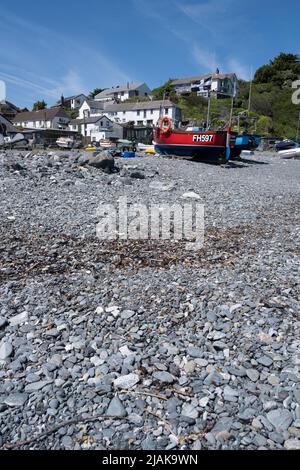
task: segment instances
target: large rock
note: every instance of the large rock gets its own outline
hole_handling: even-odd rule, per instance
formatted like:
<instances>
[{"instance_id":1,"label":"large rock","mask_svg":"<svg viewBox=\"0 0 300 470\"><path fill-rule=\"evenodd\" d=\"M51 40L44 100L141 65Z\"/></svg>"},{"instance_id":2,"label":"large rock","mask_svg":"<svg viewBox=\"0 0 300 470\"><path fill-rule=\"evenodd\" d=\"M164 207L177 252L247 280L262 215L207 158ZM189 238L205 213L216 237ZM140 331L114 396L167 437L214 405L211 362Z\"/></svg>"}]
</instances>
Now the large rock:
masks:
<instances>
[{"instance_id":1,"label":"large rock","mask_svg":"<svg viewBox=\"0 0 300 470\"><path fill-rule=\"evenodd\" d=\"M105 413L109 416L118 417L123 417L127 416L127 412L119 398L119 397L115 396L111 401L107 410L107 413Z\"/></svg>"},{"instance_id":2,"label":"large rock","mask_svg":"<svg viewBox=\"0 0 300 470\"><path fill-rule=\"evenodd\" d=\"M267 413L267 417L268 421L272 424L277 431L280 432L287 430L291 424L293 420L292 414L288 410L282 409L276 409Z\"/></svg>"},{"instance_id":3,"label":"large rock","mask_svg":"<svg viewBox=\"0 0 300 470\"><path fill-rule=\"evenodd\" d=\"M133 373L123 376L121 376L114 380L114 385L116 388L125 389L130 389L134 387L139 381L140 380L138 375Z\"/></svg>"},{"instance_id":4,"label":"large rock","mask_svg":"<svg viewBox=\"0 0 300 470\"><path fill-rule=\"evenodd\" d=\"M106 173L111 174L109 173L113 173L116 171L115 162L114 158L112 156L109 152L105 151L104 151L94 156L93 155L89 156L89 159L88 164L93 167L100 169Z\"/></svg>"},{"instance_id":5,"label":"large rock","mask_svg":"<svg viewBox=\"0 0 300 470\"><path fill-rule=\"evenodd\" d=\"M13 348L11 343L9 342L2 342L0 345L0 360L5 360L9 358L12 354L13 352Z\"/></svg>"}]
</instances>

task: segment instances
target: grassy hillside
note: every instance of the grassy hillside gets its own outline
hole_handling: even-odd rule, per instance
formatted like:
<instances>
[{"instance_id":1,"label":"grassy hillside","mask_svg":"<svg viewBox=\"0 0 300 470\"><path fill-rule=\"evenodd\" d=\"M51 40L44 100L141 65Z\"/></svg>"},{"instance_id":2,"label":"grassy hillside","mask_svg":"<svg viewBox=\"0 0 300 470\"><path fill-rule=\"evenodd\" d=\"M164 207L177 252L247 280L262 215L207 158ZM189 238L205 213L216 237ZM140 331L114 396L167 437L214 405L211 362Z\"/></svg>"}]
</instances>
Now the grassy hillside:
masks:
<instances>
[{"instance_id":1,"label":"grassy hillside","mask_svg":"<svg viewBox=\"0 0 300 470\"><path fill-rule=\"evenodd\" d=\"M242 125L241 130L255 131L263 136L275 136L283 138L296 138L300 106L292 103L292 95L294 91L291 84L300 77L300 64L298 56L291 54L281 54L273 60L256 71L252 87L251 109L250 116L257 118L256 124ZM182 97L177 97L171 86L172 78L161 87L152 91L156 99L169 98L181 107L184 121L189 121L199 126L206 120L208 103L207 99L193 95ZM230 115L231 99L211 99L211 120L214 128L228 123ZM240 81L240 92L234 103L234 114L233 127L237 130L237 122L236 115L248 109L250 82Z\"/></svg>"}]
</instances>

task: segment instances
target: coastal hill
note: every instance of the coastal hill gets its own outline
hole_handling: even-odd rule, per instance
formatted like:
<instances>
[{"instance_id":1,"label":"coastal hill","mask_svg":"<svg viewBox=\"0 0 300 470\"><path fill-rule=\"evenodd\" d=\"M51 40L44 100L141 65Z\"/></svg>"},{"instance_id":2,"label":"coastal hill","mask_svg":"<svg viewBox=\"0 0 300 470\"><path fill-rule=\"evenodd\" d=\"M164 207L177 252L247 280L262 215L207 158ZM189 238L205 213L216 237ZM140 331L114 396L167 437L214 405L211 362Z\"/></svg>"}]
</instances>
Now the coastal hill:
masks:
<instances>
[{"instance_id":1,"label":"coastal hill","mask_svg":"<svg viewBox=\"0 0 300 470\"><path fill-rule=\"evenodd\" d=\"M256 71L252 85L250 112L251 117L258 119L250 123L248 130L264 136L274 136L285 138L295 139L297 131L300 109L300 105L292 104L292 95L294 91L292 84L295 80L300 79L300 63L298 55L281 53L277 57L261 67ZM184 121L188 121L200 126L207 118L207 98L199 97L194 94L187 96L177 96L171 84L174 78L152 91L155 99L169 99L178 104L182 109ZM224 125L230 120L231 99L211 99L211 119L213 127ZM248 110L251 82L239 80L239 94L234 101L234 116ZM237 119L234 119L234 129L237 129ZM241 123L241 130L247 130L246 126Z\"/></svg>"}]
</instances>

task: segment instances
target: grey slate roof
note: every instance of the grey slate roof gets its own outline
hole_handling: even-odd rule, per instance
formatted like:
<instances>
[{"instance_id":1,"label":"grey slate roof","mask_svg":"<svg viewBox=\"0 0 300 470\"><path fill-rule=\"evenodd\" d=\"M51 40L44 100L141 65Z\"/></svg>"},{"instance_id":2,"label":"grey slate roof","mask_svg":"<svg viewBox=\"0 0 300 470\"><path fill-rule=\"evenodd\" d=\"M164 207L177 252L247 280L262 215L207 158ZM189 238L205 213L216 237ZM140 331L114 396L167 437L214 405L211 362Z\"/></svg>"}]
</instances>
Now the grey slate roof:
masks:
<instances>
[{"instance_id":1,"label":"grey slate roof","mask_svg":"<svg viewBox=\"0 0 300 470\"><path fill-rule=\"evenodd\" d=\"M85 100L90 107L91 108L103 110L104 108L104 103L99 101L91 100Z\"/></svg>"},{"instance_id":2,"label":"grey slate roof","mask_svg":"<svg viewBox=\"0 0 300 470\"><path fill-rule=\"evenodd\" d=\"M148 110L155 109L159 109L162 107L176 107L178 106L168 100L159 100L155 101L150 101L134 103L126 103L107 105L105 107L105 112L112 112L129 111Z\"/></svg>"},{"instance_id":3,"label":"grey slate roof","mask_svg":"<svg viewBox=\"0 0 300 470\"><path fill-rule=\"evenodd\" d=\"M71 125L92 124L94 124L103 119L105 119L111 122L111 121L107 116L103 115L101 116L96 116L90 117L83 119L75 119L70 122Z\"/></svg>"},{"instance_id":4,"label":"grey slate roof","mask_svg":"<svg viewBox=\"0 0 300 470\"><path fill-rule=\"evenodd\" d=\"M27 112L22 112L17 114L13 120L14 123L32 121L32 122L48 120L52 120L56 117L61 117L70 119L68 115L64 110L63 108L59 107L55 107L51 108L37 111Z\"/></svg>"},{"instance_id":5,"label":"grey slate roof","mask_svg":"<svg viewBox=\"0 0 300 470\"><path fill-rule=\"evenodd\" d=\"M81 94L75 95L68 97L64 97L64 101L66 102L67 101L72 101L70 100L75 99L79 97L84 96L86 98L87 98L86 95L85 96L82 92ZM61 100L62 99L58 100L56 104L59 105L61 105Z\"/></svg>"},{"instance_id":6,"label":"grey slate roof","mask_svg":"<svg viewBox=\"0 0 300 470\"><path fill-rule=\"evenodd\" d=\"M227 73L223 74L219 73L220 74L212 73L206 73L208 74L197 75L199 76L188 77L176 80L175 79L172 83L173 86L188 84L203 80L206 80L212 78L218 78L222 79L229 78L233 77L236 74L232 73Z\"/></svg>"},{"instance_id":7,"label":"grey slate roof","mask_svg":"<svg viewBox=\"0 0 300 470\"><path fill-rule=\"evenodd\" d=\"M141 82L139 83L129 83L126 85L122 85L110 88L102 91L102 92L95 96L96 99L99 99L108 97L115 93L123 92L128 91L133 91L137 89L145 83Z\"/></svg>"}]
</instances>

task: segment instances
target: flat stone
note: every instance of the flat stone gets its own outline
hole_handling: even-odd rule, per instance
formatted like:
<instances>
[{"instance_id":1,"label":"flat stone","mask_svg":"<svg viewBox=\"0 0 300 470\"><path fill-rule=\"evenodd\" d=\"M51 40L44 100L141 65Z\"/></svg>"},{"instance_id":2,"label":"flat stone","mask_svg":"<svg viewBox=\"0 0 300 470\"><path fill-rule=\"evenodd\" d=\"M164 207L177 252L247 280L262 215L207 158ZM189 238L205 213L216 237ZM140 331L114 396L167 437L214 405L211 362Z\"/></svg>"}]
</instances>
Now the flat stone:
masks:
<instances>
[{"instance_id":1,"label":"flat stone","mask_svg":"<svg viewBox=\"0 0 300 470\"><path fill-rule=\"evenodd\" d=\"M116 388L125 389L129 389L134 387L140 380L139 376L136 374L132 373L124 376L121 376L114 380L113 383Z\"/></svg>"},{"instance_id":2,"label":"flat stone","mask_svg":"<svg viewBox=\"0 0 300 470\"><path fill-rule=\"evenodd\" d=\"M7 398L4 399L3 403L4 403L10 407L14 407L23 406L26 402L28 399L28 395L25 393L17 393L9 395Z\"/></svg>"},{"instance_id":3,"label":"flat stone","mask_svg":"<svg viewBox=\"0 0 300 470\"><path fill-rule=\"evenodd\" d=\"M169 373L167 372L154 372L153 374L153 378L158 381L164 383L168 383L170 384L174 382L175 381L175 377Z\"/></svg>"},{"instance_id":4,"label":"flat stone","mask_svg":"<svg viewBox=\"0 0 300 470\"><path fill-rule=\"evenodd\" d=\"M292 416L291 412L285 409L276 409L267 413L267 417L268 421L272 424L277 431L277 432L281 432L287 430L291 424L293 420L293 416Z\"/></svg>"},{"instance_id":5,"label":"flat stone","mask_svg":"<svg viewBox=\"0 0 300 470\"><path fill-rule=\"evenodd\" d=\"M257 359L257 362L263 365L264 366L269 367L273 362L272 358L270 356L264 355Z\"/></svg>"},{"instance_id":6,"label":"flat stone","mask_svg":"<svg viewBox=\"0 0 300 470\"><path fill-rule=\"evenodd\" d=\"M252 421L251 426L252 424L252 426L255 430L259 430L263 428L263 426L257 418L254 418Z\"/></svg>"},{"instance_id":7,"label":"flat stone","mask_svg":"<svg viewBox=\"0 0 300 470\"><path fill-rule=\"evenodd\" d=\"M5 360L9 358L12 354L13 352L13 348L11 343L9 342L2 342L0 348L0 360Z\"/></svg>"},{"instance_id":8,"label":"flat stone","mask_svg":"<svg viewBox=\"0 0 300 470\"><path fill-rule=\"evenodd\" d=\"M223 382L223 378L220 374L215 371L213 371L205 378L204 383L206 385L214 385L218 386L222 384Z\"/></svg>"},{"instance_id":9,"label":"flat stone","mask_svg":"<svg viewBox=\"0 0 300 470\"><path fill-rule=\"evenodd\" d=\"M33 392L41 390L43 388L49 384L53 382L51 381L38 381L40 382L31 383L25 386L25 391L28 392Z\"/></svg>"},{"instance_id":10,"label":"flat stone","mask_svg":"<svg viewBox=\"0 0 300 470\"><path fill-rule=\"evenodd\" d=\"M187 354L192 357L195 358L201 358L203 356L203 352L200 348L194 347L192 346L187 349Z\"/></svg>"},{"instance_id":11,"label":"flat stone","mask_svg":"<svg viewBox=\"0 0 300 470\"><path fill-rule=\"evenodd\" d=\"M215 436L218 441L227 441L230 437L230 433L227 431L221 431L217 433L216 436Z\"/></svg>"},{"instance_id":12,"label":"flat stone","mask_svg":"<svg viewBox=\"0 0 300 470\"><path fill-rule=\"evenodd\" d=\"M197 419L199 415L199 412L196 407L191 404L187 403L183 405L182 410L182 415L192 419Z\"/></svg>"},{"instance_id":13,"label":"flat stone","mask_svg":"<svg viewBox=\"0 0 300 470\"><path fill-rule=\"evenodd\" d=\"M191 191L189 192L184 193L181 197L183 199L194 199L199 200L202 198L199 195L194 192Z\"/></svg>"},{"instance_id":14,"label":"flat stone","mask_svg":"<svg viewBox=\"0 0 300 470\"><path fill-rule=\"evenodd\" d=\"M278 385L280 383L280 379L274 375L272 374L270 375L269 375L267 380L270 385Z\"/></svg>"},{"instance_id":15,"label":"flat stone","mask_svg":"<svg viewBox=\"0 0 300 470\"><path fill-rule=\"evenodd\" d=\"M204 408L206 407L209 401L209 397L204 397L199 400L199 405Z\"/></svg>"},{"instance_id":16,"label":"flat stone","mask_svg":"<svg viewBox=\"0 0 300 470\"><path fill-rule=\"evenodd\" d=\"M28 322L28 312L25 311L9 319L9 322L11 326L17 326L22 324Z\"/></svg>"},{"instance_id":17,"label":"flat stone","mask_svg":"<svg viewBox=\"0 0 300 470\"><path fill-rule=\"evenodd\" d=\"M129 357L129 356L134 354L133 351L130 350L127 345L124 346L119 348L119 350L123 357Z\"/></svg>"},{"instance_id":18,"label":"flat stone","mask_svg":"<svg viewBox=\"0 0 300 470\"><path fill-rule=\"evenodd\" d=\"M194 362L200 367L205 368L203 367L207 367L208 363L208 361L206 359L196 358Z\"/></svg>"},{"instance_id":19,"label":"flat stone","mask_svg":"<svg viewBox=\"0 0 300 470\"><path fill-rule=\"evenodd\" d=\"M170 191L175 188L176 184L175 182L163 182L155 181L150 183L149 188L156 190L163 191Z\"/></svg>"},{"instance_id":20,"label":"flat stone","mask_svg":"<svg viewBox=\"0 0 300 470\"><path fill-rule=\"evenodd\" d=\"M249 379L253 382L257 382L258 378L259 380L260 374L257 370L253 369L249 369L245 371L247 372L246 373Z\"/></svg>"},{"instance_id":21,"label":"flat stone","mask_svg":"<svg viewBox=\"0 0 300 470\"><path fill-rule=\"evenodd\" d=\"M219 419L219 420L215 425L211 432L215 435L220 432L227 431L228 433L231 429L233 422L233 418L227 417L226 417Z\"/></svg>"},{"instance_id":22,"label":"flat stone","mask_svg":"<svg viewBox=\"0 0 300 470\"><path fill-rule=\"evenodd\" d=\"M231 388L232 387L226 386L225 385L224 392L224 397L225 401L236 402L240 393L239 391Z\"/></svg>"},{"instance_id":23,"label":"flat stone","mask_svg":"<svg viewBox=\"0 0 300 470\"><path fill-rule=\"evenodd\" d=\"M110 403L106 413L108 416L119 417L123 417L127 416L127 412L123 405L118 396L117 396L113 398Z\"/></svg>"},{"instance_id":24,"label":"flat stone","mask_svg":"<svg viewBox=\"0 0 300 470\"><path fill-rule=\"evenodd\" d=\"M121 313L121 318L124 319L129 319L135 315L135 312L131 310L126 310L122 312Z\"/></svg>"},{"instance_id":25,"label":"flat stone","mask_svg":"<svg viewBox=\"0 0 300 470\"><path fill-rule=\"evenodd\" d=\"M193 374L195 370L196 366L196 363L193 361L188 361L184 366L184 370L186 374Z\"/></svg>"},{"instance_id":26,"label":"flat stone","mask_svg":"<svg viewBox=\"0 0 300 470\"><path fill-rule=\"evenodd\" d=\"M26 377L26 382L29 383L34 383L39 381L39 377L38 375L33 373L29 373Z\"/></svg>"},{"instance_id":27,"label":"flat stone","mask_svg":"<svg viewBox=\"0 0 300 470\"><path fill-rule=\"evenodd\" d=\"M65 449L69 449L72 448L73 444L72 438L69 436L64 436L61 441L62 445Z\"/></svg>"},{"instance_id":28,"label":"flat stone","mask_svg":"<svg viewBox=\"0 0 300 470\"><path fill-rule=\"evenodd\" d=\"M290 450L300 450L300 439L290 439L286 441L285 441L284 445L285 449Z\"/></svg>"}]
</instances>

